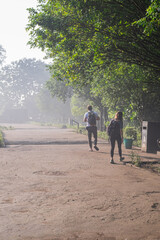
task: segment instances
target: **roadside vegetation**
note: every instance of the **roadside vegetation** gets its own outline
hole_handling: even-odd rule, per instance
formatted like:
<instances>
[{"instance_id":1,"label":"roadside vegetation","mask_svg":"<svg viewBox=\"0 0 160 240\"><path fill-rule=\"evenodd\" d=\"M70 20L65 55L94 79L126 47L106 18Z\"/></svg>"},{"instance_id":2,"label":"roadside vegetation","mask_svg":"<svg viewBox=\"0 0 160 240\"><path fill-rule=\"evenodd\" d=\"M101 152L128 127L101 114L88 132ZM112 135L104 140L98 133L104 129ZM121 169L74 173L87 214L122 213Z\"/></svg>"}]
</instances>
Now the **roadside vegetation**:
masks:
<instances>
[{"instance_id":1,"label":"roadside vegetation","mask_svg":"<svg viewBox=\"0 0 160 240\"><path fill-rule=\"evenodd\" d=\"M1 129L0 130L0 147L4 147L5 145L3 137L3 133Z\"/></svg>"},{"instance_id":2,"label":"roadside vegetation","mask_svg":"<svg viewBox=\"0 0 160 240\"><path fill-rule=\"evenodd\" d=\"M158 174L160 174L160 162L158 161L145 161L145 159L143 159L138 155L139 154L132 151L130 155L131 163L133 165L137 167L143 168Z\"/></svg>"},{"instance_id":3,"label":"roadside vegetation","mask_svg":"<svg viewBox=\"0 0 160 240\"><path fill-rule=\"evenodd\" d=\"M5 147L5 143L3 135L3 130L12 130L15 128L11 126L8 127L4 126L0 126L0 147Z\"/></svg>"}]
</instances>

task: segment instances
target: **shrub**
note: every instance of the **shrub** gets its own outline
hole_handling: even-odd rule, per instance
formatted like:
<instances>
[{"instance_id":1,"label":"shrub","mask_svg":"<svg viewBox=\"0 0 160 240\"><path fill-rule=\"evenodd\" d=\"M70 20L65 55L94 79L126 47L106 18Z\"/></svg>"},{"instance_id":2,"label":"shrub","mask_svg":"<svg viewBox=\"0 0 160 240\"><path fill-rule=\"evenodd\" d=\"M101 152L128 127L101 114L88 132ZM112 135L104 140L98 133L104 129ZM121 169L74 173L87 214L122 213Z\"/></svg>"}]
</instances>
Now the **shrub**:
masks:
<instances>
[{"instance_id":1,"label":"shrub","mask_svg":"<svg viewBox=\"0 0 160 240\"><path fill-rule=\"evenodd\" d=\"M137 130L133 127L126 127L124 130L124 137L127 138L135 140L137 140Z\"/></svg>"},{"instance_id":2,"label":"shrub","mask_svg":"<svg viewBox=\"0 0 160 240\"><path fill-rule=\"evenodd\" d=\"M109 137L108 136L105 130L103 133L102 131L98 131L98 137L103 139L108 140Z\"/></svg>"},{"instance_id":3,"label":"shrub","mask_svg":"<svg viewBox=\"0 0 160 240\"><path fill-rule=\"evenodd\" d=\"M130 156L133 166L134 165L138 167L141 167L142 164L141 159L139 155L132 152Z\"/></svg>"},{"instance_id":4,"label":"shrub","mask_svg":"<svg viewBox=\"0 0 160 240\"><path fill-rule=\"evenodd\" d=\"M2 132L0 129L0 147L4 147L5 146Z\"/></svg>"}]
</instances>

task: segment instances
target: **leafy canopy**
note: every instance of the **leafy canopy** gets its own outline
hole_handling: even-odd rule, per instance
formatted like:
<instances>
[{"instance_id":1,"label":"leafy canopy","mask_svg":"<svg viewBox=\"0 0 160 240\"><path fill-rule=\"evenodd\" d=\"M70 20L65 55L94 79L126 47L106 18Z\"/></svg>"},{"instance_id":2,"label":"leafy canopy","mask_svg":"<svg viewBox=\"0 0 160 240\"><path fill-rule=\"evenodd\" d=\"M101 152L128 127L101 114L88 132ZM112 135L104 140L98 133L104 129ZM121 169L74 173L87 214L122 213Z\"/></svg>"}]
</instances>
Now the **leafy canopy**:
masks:
<instances>
[{"instance_id":1,"label":"leafy canopy","mask_svg":"<svg viewBox=\"0 0 160 240\"><path fill-rule=\"evenodd\" d=\"M159 26L159 1L141 0L137 0L133 1L129 0L92 0L88 1L80 0L79 1L71 0L66 1L64 0L54 0L45 1L40 1L36 9L29 9L29 23L27 28L31 36L30 41L31 46L37 46L46 51L50 57L54 58L54 61L58 61L58 59L64 57L66 61L65 69L69 71L68 75L71 76L73 72L77 75L82 72L87 58L87 66L89 66L89 62L104 67L112 61L123 61L129 63L133 63L152 68L159 72L160 68L160 43L159 39L160 35ZM144 29L147 25L148 17L154 26L154 34L146 36ZM138 22L138 21L143 22L142 26L133 23ZM155 14L154 9L158 9L156 13Z\"/></svg>"}]
</instances>

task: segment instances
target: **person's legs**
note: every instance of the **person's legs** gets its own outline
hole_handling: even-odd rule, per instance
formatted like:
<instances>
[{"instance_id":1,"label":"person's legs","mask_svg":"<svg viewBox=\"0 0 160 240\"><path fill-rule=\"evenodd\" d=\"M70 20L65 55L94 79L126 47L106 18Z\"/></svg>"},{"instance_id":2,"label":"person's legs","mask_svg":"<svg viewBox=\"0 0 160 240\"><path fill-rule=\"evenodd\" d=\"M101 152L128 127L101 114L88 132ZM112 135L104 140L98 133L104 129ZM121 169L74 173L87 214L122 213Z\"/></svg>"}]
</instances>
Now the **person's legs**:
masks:
<instances>
[{"instance_id":1,"label":"person's legs","mask_svg":"<svg viewBox=\"0 0 160 240\"><path fill-rule=\"evenodd\" d=\"M110 138L111 148L111 153L110 151L111 157L111 163L115 163L113 161L114 152L115 144L115 138L113 137Z\"/></svg>"},{"instance_id":2,"label":"person's legs","mask_svg":"<svg viewBox=\"0 0 160 240\"><path fill-rule=\"evenodd\" d=\"M93 126L92 129L94 140L94 147L98 152L99 148L97 146L97 127L95 126Z\"/></svg>"},{"instance_id":3,"label":"person's legs","mask_svg":"<svg viewBox=\"0 0 160 240\"><path fill-rule=\"evenodd\" d=\"M121 141L121 137L120 136L117 138L118 148L120 160L121 162L124 158L122 156L122 150L121 146L122 142Z\"/></svg>"},{"instance_id":4,"label":"person's legs","mask_svg":"<svg viewBox=\"0 0 160 240\"><path fill-rule=\"evenodd\" d=\"M117 138L118 148L119 153L120 159L122 155L121 144L121 138L119 137Z\"/></svg>"},{"instance_id":5,"label":"person's legs","mask_svg":"<svg viewBox=\"0 0 160 240\"><path fill-rule=\"evenodd\" d=\"M87 127L88 135L88 141L90 149L92 150L92 131L91 127Z\"/></svg>"}]
</instances>

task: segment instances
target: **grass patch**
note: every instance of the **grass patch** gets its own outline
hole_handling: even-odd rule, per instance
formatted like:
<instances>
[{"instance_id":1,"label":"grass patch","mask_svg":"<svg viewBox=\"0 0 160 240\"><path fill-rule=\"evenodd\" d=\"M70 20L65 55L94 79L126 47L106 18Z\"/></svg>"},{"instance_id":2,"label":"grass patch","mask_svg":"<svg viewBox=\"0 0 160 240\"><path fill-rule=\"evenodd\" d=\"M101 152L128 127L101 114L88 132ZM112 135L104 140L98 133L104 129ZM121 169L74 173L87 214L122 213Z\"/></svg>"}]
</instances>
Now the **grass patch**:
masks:
<instances>
[{"instance_id":1,"label":"grass patch","mask_svg":"<svg viewBox=\"0 0 160 240\"><path fill-rule=\"evenodd\" d=\"M106 131L102 132L103 131L98 131L98 138L104 139L108 141L109 137Z\"/></svg>"},{"instance_id":2,"label":"grass patch","mask_svg":"<svg viewBox=\"0 0 160 240\"><path fill-rule=\"evenodd\" d=\"M0 126L0 131L7 130L13 130L15 128L11 126L8 127L4 126Z\"/></svg>"},{"instance_id":3,"label":"grass patch","mask_svg":"<svg viewBox=\"0 0 160 240\"><path fill-rule=\"evenodd\" d=\"M141 167L142 166L142 162L140 157L137 153L136 155L132 150L130 157L133 165L135 165L137 167Z\"/></svg>"},{"instance_id":4,"label":"grass patch","mask_svg":"<svg viewBox=\"0 0 160 240\"><path fill-rule=\"evenodd\" d=\"M0 147L5 147L5 144L3 134L3 130L12 130L15 128L11 126L8 127L4 126L0 126Z\"/></svg>"},{"instance_id":5,"label":"grass patch","mask_svg":"<svg viewBox=\"0 0 160 240\"><path fill-rule=\"evenodd\" d=\"M160 163L156 162L154 163L146 163L142 164L142 168L144 168L153 172L156 173L160 174Z\"/></svg>"},{"instance_id":6,"label":"grass patch","mask_svg":"<svg viewBox=\"0 0 160 240\"><path fill-rule=\"evenodd\" d=\"M5 145L2 131L0 129L0 147L4 147Z\"/></svg>"},{"instance_id":7,"label":"grass patch","mask_svg":"<svg viewBox=\"0 0 160 240\"><path fill-rule=\"evenodd\" d=\"M141 167L145 169L155 173L160 174L160 162L156 161L152 162L142 162L142 163Z\"/></svg>"},{"instance_id":8,"label":"grass patch","mask_svg":"<svg viewBox=\"0 0 160 240\"><path fill-rule=\"evenodd\" d=\"M146 161L142 161L139 155L134 153L133 151L130 156L132 163L132 165L136 165L134 166L142 168L148 170L149 170L155 173L160 174L160 162L156 161L152 162L154 161L150 162Z\"/></svg>"}]
</instances>

